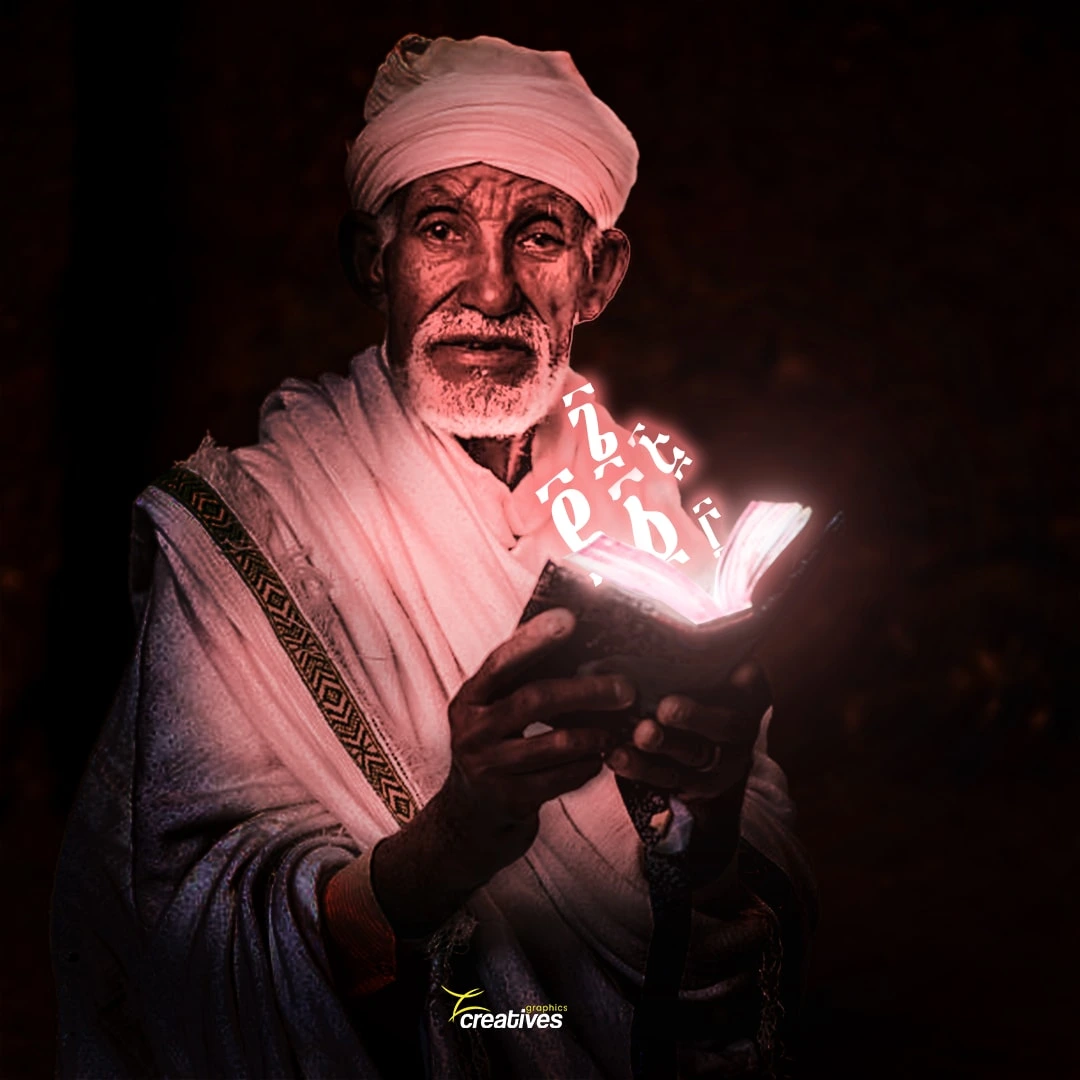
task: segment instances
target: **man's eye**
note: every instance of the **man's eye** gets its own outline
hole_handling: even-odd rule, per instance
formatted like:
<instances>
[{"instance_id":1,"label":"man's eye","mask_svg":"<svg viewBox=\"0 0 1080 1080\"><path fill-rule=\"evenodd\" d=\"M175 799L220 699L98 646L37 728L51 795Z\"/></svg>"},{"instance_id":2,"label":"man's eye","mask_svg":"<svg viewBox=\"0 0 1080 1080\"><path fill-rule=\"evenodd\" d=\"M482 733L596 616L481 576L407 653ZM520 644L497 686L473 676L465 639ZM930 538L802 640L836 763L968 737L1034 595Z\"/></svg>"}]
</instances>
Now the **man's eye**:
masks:
<instances>
[{"instance_id":1,"label":"man's eye","mask_svg":"<svg viewBox=\"0 0 1080 1080\"><path fill-rule=\"evenodd\" d=\"M522 246L528 250L535 251L553 251L566 245L561 237L545 231L535 231L522 236L521 241Z\"/></svg>"},{"instance_id":2,"label":"man's eye","mask_svg":"<svg viewBox=\"0 0 1080 1080\"><path fill-rule=\"evenodd\" d=\"M444 242L452 239L456 234L451 225L444 221L435 221L427 224L422 227L421 232L424 236L439 242Z\"/></svg>"}]
</instances>

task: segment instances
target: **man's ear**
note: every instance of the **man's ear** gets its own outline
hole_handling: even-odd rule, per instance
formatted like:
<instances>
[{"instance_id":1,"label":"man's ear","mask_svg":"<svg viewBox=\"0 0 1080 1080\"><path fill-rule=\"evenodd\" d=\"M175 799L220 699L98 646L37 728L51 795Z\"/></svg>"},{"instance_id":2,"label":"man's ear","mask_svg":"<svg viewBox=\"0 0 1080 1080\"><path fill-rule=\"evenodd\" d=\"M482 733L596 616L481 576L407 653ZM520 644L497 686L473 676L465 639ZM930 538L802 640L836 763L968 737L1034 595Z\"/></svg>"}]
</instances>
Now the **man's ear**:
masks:
<instances>
[{"instance_id":1,"label":"man's ear","mask_svg":"<svg viewBox=\"0 0 1080 1080\"><path fill-rule=\"evenodd\" d=\"M374 216L360 210L350 210L342 217L338 230L338 241L339 255L345 275L351 286L364 301L381 311L385 310L385 276Z\"/></svg>"},{"instance_id":2,"label":"man's ear","mask_svg":"<svg viewBox=\"0 0 1080 1080\"><path fill-rule=\"evenodd\" d=\"M582 322L591 321L600 315L617 291L626 273L630 258L630 245L627 236L621 230L613 228L604 231L595 243L591 264L591 272L582 285L578 309L578 319Z\"/></svg>"}]
</instances>

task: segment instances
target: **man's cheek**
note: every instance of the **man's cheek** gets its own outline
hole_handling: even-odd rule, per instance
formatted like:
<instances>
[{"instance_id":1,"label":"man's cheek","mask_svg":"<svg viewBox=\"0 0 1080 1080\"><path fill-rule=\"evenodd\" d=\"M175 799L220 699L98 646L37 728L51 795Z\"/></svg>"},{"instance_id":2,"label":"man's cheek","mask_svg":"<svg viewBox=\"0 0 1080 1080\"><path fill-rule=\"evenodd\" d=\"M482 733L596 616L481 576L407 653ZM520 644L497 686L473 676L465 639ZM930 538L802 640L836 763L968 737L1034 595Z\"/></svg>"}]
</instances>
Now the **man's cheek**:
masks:
<instances>
[{"instance_id":1,"label":"man's cheek","mask_svg":"<svg viewBox=\"0 0 1080 1080\"><path fill-rule=\"evenodd\" d=\"M460 258L453 250L440 254L434 253L421 244L410 241L401 245L395 253L394 266L394 276L399 285L394 300L407 307L411 302L422 301L423 296L437 294L446 289L448 283L459 271Z\"/></svg>"},{"instance_id":2,"label":"man's cheek","mask_svg":"<svg viewBox=\"0 0 1080 1080\"><path fill-rule=\"evenodd\" d=\"M570 346L576 311L576 305L568 302L563 306L553 309L549 317L545 319L552 342L553 350L557 353L566 351Z\"/></svg>"},{"instance_id":3,"label":"man's cheek","mask_svg":"<svg viewBox=\"0 0 1080 1080\"><path fill-rule=\"evenodd\" d=\"M574 322L576 307L576 295L573 290L544 288L524 289L526 300L544 323L553 346L557 349L563 348L569 341L569 335Z\"/></svg>"}]
</instances>

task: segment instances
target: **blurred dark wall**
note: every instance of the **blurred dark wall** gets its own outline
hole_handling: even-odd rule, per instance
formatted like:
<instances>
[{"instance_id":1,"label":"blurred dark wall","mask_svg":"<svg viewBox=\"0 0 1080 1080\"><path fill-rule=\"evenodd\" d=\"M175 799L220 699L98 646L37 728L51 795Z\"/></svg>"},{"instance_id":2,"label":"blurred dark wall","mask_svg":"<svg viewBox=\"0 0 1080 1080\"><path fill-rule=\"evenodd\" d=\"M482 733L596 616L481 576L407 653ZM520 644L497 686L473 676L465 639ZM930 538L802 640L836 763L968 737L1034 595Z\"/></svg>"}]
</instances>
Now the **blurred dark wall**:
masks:
<instances>
[{"instance_id":1,"label":"blurred dark wall","mask_svg":"<svg viewBox=\"0 0 1080 1080\"><path fill-rule=\"evenodd\" d=\"M1069 1053L1078 939L1068 902L1078 885L1074 624L1080 527L1073 444L1078 356L1077 30L1065 17L1020 5L880 3L622 7L603 18L579 5L279 3L165 3L124 14L45 0L1 9L3 248L0 587L2 841L27 883L6 893L0 1058L4 1075L49 1071L52 1016L43 915L64 812L131 645L124 574L130 501L157 472L192 451L207 430L229 446L254 440L258 403L282 378L339 370L382 329L349 293L336 263L335 226L344 206L344 142L360 129L364 93L383 55L403 33L496 34L533 47L568 49L596 92L626 120L641 146L641 173L622 223L633 243L632 272L608 313L577 336L576 364L602 373L625 417L642 410L674 419L704 449L710 483L735 504L753 494L789 494L847 511L848 533L789 637L774 647L794 675L778 685L774 751L788 771L821 879L823 913L810 992L805 1057L816 1076L1059 1076Z\"/></svg>"}]
</instances>

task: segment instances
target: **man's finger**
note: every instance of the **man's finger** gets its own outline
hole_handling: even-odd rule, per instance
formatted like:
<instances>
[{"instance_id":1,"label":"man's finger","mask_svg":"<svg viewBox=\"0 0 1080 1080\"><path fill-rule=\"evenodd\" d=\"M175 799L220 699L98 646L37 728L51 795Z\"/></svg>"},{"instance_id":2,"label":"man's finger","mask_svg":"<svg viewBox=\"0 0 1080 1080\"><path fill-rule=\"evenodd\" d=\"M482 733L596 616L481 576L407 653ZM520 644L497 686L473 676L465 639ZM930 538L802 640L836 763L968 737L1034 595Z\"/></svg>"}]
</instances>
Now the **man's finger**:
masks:
<instances>
[{"instance_id":1,"label":"man's finger","mask_svg":"<svg viewBox=\"0 0 1080 1080\"><path fill-rule=\"evenodd\" d=\"M512 635L489 655L475 674L463 684L458 696L473 704L489 704L508 693L517 679L533 664L568 638L574 629L575 619L568 609L558 608L543 612L517 628Z\"/></svg>"},{"instance_id":2,"label":"man's finger","mask_svg":"<svg viewBox=\"0 0 1080 1080\"><path fill-rule=\"evenodd\" d=\"M656 719L666 730L675 729L694 733L714 742L739 744L756 740L765 707L758 702L743 702L740 707L731 707L724 705L705 705L682 695L670 695L659 702L656 712Z\"/></svg>"},{"instance_id":3,"label":"man's finger","mask_svg":"<svg viewBox=\"0 0 1080 1080\"><path fill-rule=\"evenodd\" d=\"M541 771L589 757L598 757L613 748L616 740L612 733L596 728L574 728L557 730L525 739L512 739L504 741L491 751L490 762L495 766L513 774L526 774Z\"/></svg>"},{"instance_id":4,"label":"man's finger","mask_svg":"<svg viewBox=\"0 0 1080 1080\"><path fill-rule=\"evenodd\" d=\"M566 714L621 711L632 704L636 695L635 687L623 676L611 675L593 675L559 679L536 680L521 687L498 705L497 713L502 715L495 723L503 734L517 733L534 722L548 722Z\"/></svg>"},{"instance_id":5,"label":"man's finger","mask_svg":"<svg viewBox=\"0 0 1080 1080\"><path fill-rule=\"evenodd\" d=\"M717 760L715 769L699 770L686 767L665 756L648 754L632 745L625 744L616 748L604 761L618 775L676 793L681 797L691 799L716 797L744 779L750 766L747 752L729 752L729 748L723 748Z\"/></svg>"},{"instance_id":6,"label":"man's finger","mask_svg":"<svg viewBox=\"0 0 1080 1080\"><path fill-rule=\"evenodd\" d=\"M727 734L738 718L737 710L725 705L704 705L685 695L672 694L662 698L656 710L656 721L665 728L674 729L713 739Z\"/></svg>"},{"instance_id":7,"label":"man's finger","mask_svg":"<svg viewBox=\"0 0 1080 1080\"><path fill-rule=\"evenodd\" d=\"M687 785L691 779L682 768L669 758L648 754L633 746L624 744L607 756L606 763L615 773L628 779L640 781L662 789L677 790Z\"/></svg>"},{"instance_id":8,"label":"man's finger","mask_svg":"<svg viewBox=\"0 0 1080 1080\"><path fill-rule=\"evenodd\" d=\"M767 709L773 699L772 687L766 670L756 658L750 657L736 668L729 680L730 685L743 694L749 708L761 714Z\"/></svg>"},{"instance_id":9,"label":"man's finger","mask_svg":"<svg viewBox=\"0 0 1080 1080\"><path fill-rule=\"evenodd\" d=\"M767 673L758 660L752 657L738 665L724 682L711 688L702 698L702 703L735 711L753 711L761 715L772 701L772 689Z\"/></svg>"},{"instance_id":10,"label":"man's finger","mask_svg":"<svg viewBox=\"0 0 1080 1080\"><path fill-rule=\"evenodd\" d=\"M669 757L680 764L696 770L716 767L721 747L705 737L692 732L664 726L652 719L644 719L635 726L632 736L633 745L647 753Z\"/></svg>"}]
</instances>

